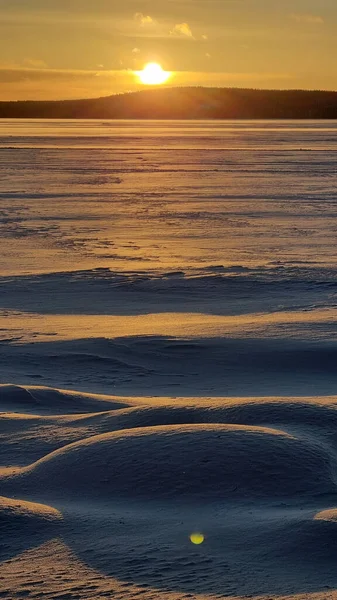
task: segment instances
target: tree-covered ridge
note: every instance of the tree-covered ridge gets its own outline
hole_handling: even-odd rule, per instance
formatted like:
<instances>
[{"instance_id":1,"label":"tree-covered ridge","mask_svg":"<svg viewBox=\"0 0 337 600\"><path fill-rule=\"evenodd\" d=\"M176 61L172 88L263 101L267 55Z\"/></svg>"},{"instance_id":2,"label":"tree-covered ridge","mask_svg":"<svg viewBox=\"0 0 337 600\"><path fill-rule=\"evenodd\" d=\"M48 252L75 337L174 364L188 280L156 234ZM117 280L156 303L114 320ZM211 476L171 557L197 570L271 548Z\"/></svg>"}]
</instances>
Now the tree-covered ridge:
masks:
<instances>
[{"instance_id":1,"label":"tree-covered ridge","mask_svg":"<svg viewBox=\"0 0 337 600\"><path fill-rule=\"evenodd\" d=\"M87 118L112 119L117 118L154 119L197 119L202 118L225 119L267 119L271 118L286 119L337 119L337 92L325 91L281 90L263 90L232 88L221 88L185 87L183 88L169 88L151 89L94 99L54 101L32 101L0 102L0 118Z\"/></svg>"}]
</instances>

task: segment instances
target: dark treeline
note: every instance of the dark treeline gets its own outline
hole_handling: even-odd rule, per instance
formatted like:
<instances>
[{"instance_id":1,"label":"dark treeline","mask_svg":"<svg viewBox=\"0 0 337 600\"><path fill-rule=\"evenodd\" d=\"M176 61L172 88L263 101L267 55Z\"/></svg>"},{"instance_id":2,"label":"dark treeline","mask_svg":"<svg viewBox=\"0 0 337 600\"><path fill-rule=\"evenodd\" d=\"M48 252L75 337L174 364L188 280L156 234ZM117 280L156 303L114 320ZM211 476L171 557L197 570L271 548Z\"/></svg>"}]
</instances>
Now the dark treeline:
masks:
<instances>
[{"instance_id":1,"label":"dark treeline","mask_svg":"<svg viewBox=\"0 0 337 600\"><path fill-rule=\"evenodd\" d=\"M225 119L266 119L270 118L287 119L337 119L337 92L290 90L266 90L190 87L192 88L170 88L150 89L102 98L81 100L0 102L0 118L55 118L66 119L87 118L110 119L124 118L155 119L195 119L202 118Z\"/></svg>"}]
</instances>

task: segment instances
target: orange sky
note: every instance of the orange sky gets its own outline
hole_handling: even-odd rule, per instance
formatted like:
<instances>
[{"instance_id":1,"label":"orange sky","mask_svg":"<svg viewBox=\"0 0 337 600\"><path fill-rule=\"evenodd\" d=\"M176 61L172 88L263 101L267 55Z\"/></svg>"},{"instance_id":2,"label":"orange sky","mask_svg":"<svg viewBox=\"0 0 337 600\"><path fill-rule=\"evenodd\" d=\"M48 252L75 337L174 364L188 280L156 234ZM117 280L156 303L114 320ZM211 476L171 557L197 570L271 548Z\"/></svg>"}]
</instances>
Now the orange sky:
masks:
<instances>
[{"instance_id":1,"label":"orange sky","mask_svg":"<svg viewBox=\"0 0 337 600\"><path fill-rule=\"evenodd\" d=\"M121 3L112 0L0 0L0 99L50 99L92 97L139 89L142 85L133 71L142 69L147 62L155 61L173 73L168 85L199 85L278 88L337 89L337 38L335 34L337 22L337 4L335 0L183 0L125 0Z\"/></svg>"}]
</instances>

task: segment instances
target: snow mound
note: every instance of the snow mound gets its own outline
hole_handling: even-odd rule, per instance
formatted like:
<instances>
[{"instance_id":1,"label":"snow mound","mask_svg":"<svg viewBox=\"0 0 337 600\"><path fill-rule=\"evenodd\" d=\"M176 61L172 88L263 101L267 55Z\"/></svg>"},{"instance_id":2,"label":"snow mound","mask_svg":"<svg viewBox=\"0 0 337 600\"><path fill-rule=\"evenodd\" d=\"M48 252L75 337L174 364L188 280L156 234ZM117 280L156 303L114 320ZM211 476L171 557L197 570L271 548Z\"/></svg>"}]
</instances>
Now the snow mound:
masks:
<instances>
[{"instance_id":1,"label":"snow mound","mask_svg":"<svg viewBox=\"0 0 337 600\"><path fill-rule=\"evenodd\" d=\"M296 438L282 431L265 428L234 425L206 424L200 425L181 425L141 428L99 435L73 443L51 453L3 483L15 486L15 481L27 491L42 490L53 497L69 499L80 496L99 499L116 498L171 499L175 498L202 501L283 497L292 497L297 494L309 496L318 493L332 493L336 491L331 476L331 459L323 448L306 440Z\"/></svg>"},{"instance_id":2,"label":"snow mound","mask_svg":"<svg viewBox=\"0 0 337 600\"><path fill-rule=\"evenodd\" d=\"M199 398L194 400L188 399L189 405L185 399L154 399L131 399L128 406L123 409L98 413L81 417L81 423L94 424L101 429L100 433L105 433L116 430L159 426L164 425L180 425L209 423L260 426L285 430L289 433L303 431L309 434L325 436L332 442L331 434L337 428L337 412L336 405L331 398L328 402L317 398L313 399L291 398L285 400L265 398L208 399L204 402Z\"/></svg>"},{"instance_id":3,"label":"snow mound","mask_svg":"<svg viewBox=\"0 0 337 600\"><path fill-rule=\"evenodd\" d=\"M315 521L324 521L332 523L337 523L337 508L331 508L317 513L314 518Z\"/></svg>"},{"instance_id":4,"label":"snow mound","mask_svg":"<svg viewBox=\"0 0 337 600\"><path fill-rule=\"evenodd\" d=\"M90 412L96 412L125 407L125 403L117 402L107 397L90 394L79 393L42 387L26 387L14 385L0 385L0 412L26 413L35 415L44 414L78 414Z\"/></svg>"},{"instance_id":5,"label":"snow mound","mask_svg":"<svg viewBox=\"0 0 337 600\"><path fill-rule=\"evenodd\" d=\"M60 521L62 517L61 513L56 509L50 506L38 503L29 502L22 500L16 500L4 497L0 497L0 522L4 522L7 524L9 520L19 520L20 522L32 520L32 519L42 521Z\"/></svg>"}]
</instances>

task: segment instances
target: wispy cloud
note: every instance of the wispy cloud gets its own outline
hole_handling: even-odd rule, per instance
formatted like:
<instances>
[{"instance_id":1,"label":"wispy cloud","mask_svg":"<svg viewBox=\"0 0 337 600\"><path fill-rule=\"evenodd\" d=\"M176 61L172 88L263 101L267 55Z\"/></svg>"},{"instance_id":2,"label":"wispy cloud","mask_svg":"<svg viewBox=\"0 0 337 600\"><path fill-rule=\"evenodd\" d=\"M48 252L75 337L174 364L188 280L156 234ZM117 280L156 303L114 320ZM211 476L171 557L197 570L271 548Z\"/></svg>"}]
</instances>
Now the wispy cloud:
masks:
<instances>
[{"instance_id":1,"label":"wispy cloud","mask_svg":"<svg viewBox=\"0 0 337 600\"><path fill-rule=\"evenodd\" d=\"M185 22L177 24L176 24L173 28L170 33L172 35L184 36L193 39L193 35L190 26Z\"/></svg>"},{"instance_id":2,"label":"wispy cloud","mask_svg":"<svg viewBox=\"0 0 337 600\"><path fill-rule=\"evenodd\" d=\"M0 61L0 70L11 70L15 71L20 70L44 70L49 68L46 62L40 59L36 59L27 57L20 62L14 61Z\"/></svg>"},{"instance_id":3,"label":"wispy cloud","mask_svg":"<svg viewBox=\"0 0 337 600\"><path fill-rule=\"evenodd\" d=\"M40 100L74 98L87 98L134 90L139 87L133 72L125 69L111 71L90 70L79 70L24 68L10 68L0 65L0 100L16 100L23 99Z\"/></svg>"},{"instance_id":4,"label":"wispy cloud","mask_svg":"<svg viewBox=\"0 0 337 600\"><path fill-rule=\"evenodd\" d=\"M48 66L44 61L40 59L36 59L27 57L23 60L23 64L24 66L38 69L44 69L48 67Z\"/></svg>"},{"instance_id":5,"label":"wispy cloud","mask_svg":"<svg viewBox=\"0 0 337 600\"><path fill-rule=\"evenodd\" d=\"M319 15L309 14L293 13L289 15L290 19L299 23L310 24L316 24L320 25L324 23L324 19Z\"/></svg>"}]
</instances>

